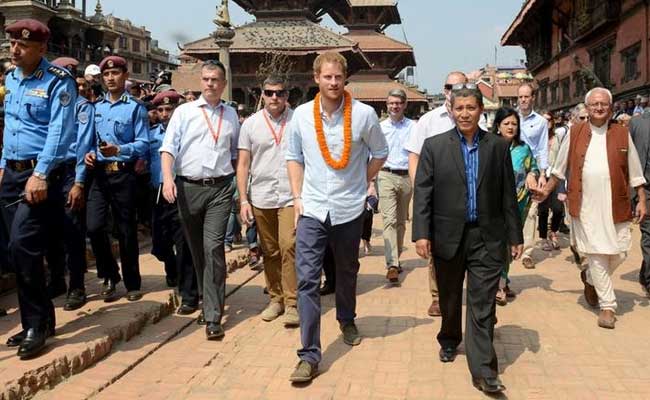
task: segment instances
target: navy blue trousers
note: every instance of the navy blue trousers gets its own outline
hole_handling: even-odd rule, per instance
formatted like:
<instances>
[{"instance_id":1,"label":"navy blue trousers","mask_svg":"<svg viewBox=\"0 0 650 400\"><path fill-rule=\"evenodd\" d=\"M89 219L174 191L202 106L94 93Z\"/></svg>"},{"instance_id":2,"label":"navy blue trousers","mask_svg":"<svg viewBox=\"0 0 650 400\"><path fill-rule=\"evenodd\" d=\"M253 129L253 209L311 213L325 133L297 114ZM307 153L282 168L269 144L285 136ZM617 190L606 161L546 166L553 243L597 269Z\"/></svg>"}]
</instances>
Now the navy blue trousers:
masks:
<instances>
[{"instance_id":1,"label":"navy blue trousers","mask_svg":"<svg viewBox=\"0 0 650 400\"><path fill-rule=\"evenodd\" d=\"M10 227L10 240L8 246L9 264L13 266L16 272L18 299L23 330L32 328L44 332L48 326L55 326L55 317L54 308L46 289L46 280L43 260L51 230L49 216L62 213L64 205L62 201L62 168L54 168L48 177L48 195L45 201L36 205L30 205L23 201L12 210L13 216ZM0 198L5 205L19 198L33 170L18 172L10 168L5 168L4 175L0 189Z\"/></svg>"},{"instance_id":2,"label":"navy blue trousers","mask_svg":"<svg viewBox=\"0 0 650 400\"><path fill-rule=\"evenodd\" d=\"M297 298L300 323L302 348L297 352L300 359L316 364L320 362L322 357L320 337L320 326L321 308L319 291L325 253L327 248L331 249L333 255L336 272L336 318L341 324L354 321L356 314L356 292L357 278L359 267L358 252L363 221L363 213L350 222L332 226L328 215L324 223L310 217L301 217L298 223L296 235L296 265L298 285L298 293Z\"/></svg>"}]
</instances>

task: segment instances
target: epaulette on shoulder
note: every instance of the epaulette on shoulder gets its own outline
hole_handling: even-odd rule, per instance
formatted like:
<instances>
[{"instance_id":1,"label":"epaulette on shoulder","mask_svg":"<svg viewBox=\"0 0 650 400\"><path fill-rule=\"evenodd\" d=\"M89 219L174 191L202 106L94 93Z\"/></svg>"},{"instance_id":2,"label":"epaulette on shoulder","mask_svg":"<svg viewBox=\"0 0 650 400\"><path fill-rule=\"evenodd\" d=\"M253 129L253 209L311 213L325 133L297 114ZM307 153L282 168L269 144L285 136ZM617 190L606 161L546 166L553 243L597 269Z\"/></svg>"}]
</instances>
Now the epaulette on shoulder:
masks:
<instances>
[{"instance_id":1,"label":"epaulette on shoulder","mask_svg":"<svg viewBox=\"0 0 650 400\"><path fill-rule=\"evenodd\" d=\"M61 79L69 78L73 78L69 71L63 68L54 65L50 65L52 66L48 67L48 71L56 76Z\"/></svg>"},{"instance_id":2,"label":"epaulette on shoulder","mask_svg":"<svg viewBox=\"0 0 650 400\"><path fill-rule=\"evenodd\" d=\"M140 99L137 98L133 96L129 95L129 98L138 104L143 105L141 106L146 106L146 103Z\"/></svg>"}]
</instances>

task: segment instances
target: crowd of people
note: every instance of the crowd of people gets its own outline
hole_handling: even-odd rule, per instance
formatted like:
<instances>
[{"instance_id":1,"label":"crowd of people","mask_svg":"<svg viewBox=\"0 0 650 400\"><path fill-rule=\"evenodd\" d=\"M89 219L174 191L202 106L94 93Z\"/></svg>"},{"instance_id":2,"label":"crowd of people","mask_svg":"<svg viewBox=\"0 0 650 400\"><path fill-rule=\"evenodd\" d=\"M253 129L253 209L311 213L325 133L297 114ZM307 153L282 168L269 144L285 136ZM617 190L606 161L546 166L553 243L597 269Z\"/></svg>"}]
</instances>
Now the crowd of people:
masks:
<instances>
[{"instance_id":1,"label":"crowd of people","mask_svg":"<svg viewBox=\"0 0 650 400\"><path fill-rule=\"evenodd\" d=\"M650 146L650 110L625 122L616 117L611 93L605 88L593 88L567 118L548 111L535 112L535 86L525 83L518 88L518 108L500 108L488 130L481 92L462 72L450 72L443 86L446 102L415 121L404 116L409 96L400 88L386 93L387 118L381 122L373 108L353 98L345 89L348 62L337 52L323 52L314 60L313 75L319 91L313 100L292 109L289 103L289 82L271 73L261 85L262 108L252 113L222 101L227 75L224 64L212 59L201 63L200 93L175 91L169 75L162 73L151 88L129 83L128 61L112 55L78 73L76 59L45 60L49 29L37 20L22 20L6 27L10 39L11 63L3 63L4 129L0 176L0 261L4 270L15 270L22 329L7 340L22 360L39 356L57 326L52 298L66 293L65 311L75 310L85 305L86 237L90 241L104 302L119 300L122 280L128 301L139 301L143 295L139 262L138 222L151 225L152 253L164 266L167 284L180 292L179 315L200 312L196 323L204 324L207 340L220 340L225 334L222 322L225 306L226 256L244 224L253 267L262 258L269 303L260 316L265 322L280 318L285 327L300 327L299 362L288 380L307 383L317 375L321 356L321 296L335 293L337 318L344 343L356 347L363 339L355 323L360 245L369 254L373 215L381 212L387 284L399 284L407 221L411 218L416 253L428 262L429 288L432 298L427 314L441 317L439 359L452 363L463 340L473 384L482 392L503 392L493 342L496 308L517 296L508 277L511 262L520 258L524 268L535 268L536 231L546 252L560 249L559 232L569 233L588 304L600 308L598 326L615 328L616 300L610 275L631 248L630 223L641 222L643 259L650 262L650 226L646 218L647 157ZM644 262L638 279L650 294L650 269ZM463 286L467 278L465 339L461 326ZM119 264L110 242L113 234L119 241Z\"/></svg>"}]
</instances>

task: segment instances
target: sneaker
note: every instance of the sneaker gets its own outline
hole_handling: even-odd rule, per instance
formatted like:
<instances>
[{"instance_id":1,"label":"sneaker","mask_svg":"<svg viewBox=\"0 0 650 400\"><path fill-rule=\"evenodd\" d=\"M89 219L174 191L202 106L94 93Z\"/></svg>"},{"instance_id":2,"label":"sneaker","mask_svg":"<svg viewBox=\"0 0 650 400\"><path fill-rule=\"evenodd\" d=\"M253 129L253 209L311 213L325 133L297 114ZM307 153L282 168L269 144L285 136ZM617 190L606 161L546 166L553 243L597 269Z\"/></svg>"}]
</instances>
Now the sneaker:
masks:
<instances>
[{"instance_id":1,"label":"sneaker","mask_svg":"<svg viewBox=\"0 0 650 400\"><path fill-rule=\"evenodd\" d=\"M300 323L298 312L296 307L294 306L288 306L290 307L286 307L283 319L283 323L285 327L292 327L299 326L299 321Z\"/></svg>"},{"instance_id":2,"label":"sneaker","mask_svg":"<svg viewBox=\"0 0 650 400\"><path fill-rule=\"evenodd\" d=\"M340 325L341 332L343 333L343 342L351 346L355 346L361 344L361 337L356 326L354 322L348 322Z\"/></svg>"},{"instance_id":3,"label":"sneaker","mask_svg":"<svg viewBox=\"0 0 650 400\"><path fill-rule=\"evenodd\" d=\"M267 307L261 314L262 319L267 322L271 321L275 319L280 316L284 312L284 308L282 304L277 302L271 302Z\"/></svg>"},{"instance_id":4,"label":"sneaker","mask_svg":"<svg viewBox=\"0 0 650 400\"><path fill-rule=\"evenodd\" d=\"M389 282L394 284L399 282L399 271L398 267L392 266L390 267L389 267L387 271L386 278Z\"/></svg>"},{"instance_id":5,"label":"sneaker","mask_svg":"<svg viewBox=\"0 0 650 400\"><path fill-rule=\"evenodd\" d=\"M297 365L289 380L295 383L303 383L312 381L316 377L318 369L317 364L313 364L307 361L301 360Z\"/></svg>"}]
</instances>

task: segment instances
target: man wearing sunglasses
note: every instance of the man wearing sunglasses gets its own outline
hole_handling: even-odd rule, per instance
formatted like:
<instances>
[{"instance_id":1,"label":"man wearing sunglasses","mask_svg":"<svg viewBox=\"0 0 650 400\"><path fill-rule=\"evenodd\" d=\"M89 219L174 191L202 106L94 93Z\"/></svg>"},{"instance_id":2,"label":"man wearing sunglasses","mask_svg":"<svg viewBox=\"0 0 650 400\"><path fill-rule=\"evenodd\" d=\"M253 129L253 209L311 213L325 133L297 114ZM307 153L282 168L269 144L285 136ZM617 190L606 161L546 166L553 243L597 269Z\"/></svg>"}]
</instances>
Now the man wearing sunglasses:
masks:
<instances>
[{"instance_id":1,"label":"man wearing sunglasses","mask_svg":"<svg viewBox=\"0 0 650 400\"><path fill-rule=\"evenodd\" d=\"M293 114L287 102L289 96L285 80L277 76L269 76L264 80L262 94L264 108L246 119L242 126L238 145L239 151L237 173L241 220L248 225L256 221L264 257L264 272L271 302L261 314L263 321L272 321L284 313L283 322L286 327L299 325L299 320L296 302L295 235L293 224L294 216L293 201L288 179L285 157L287 146L287 141L284 134Z\"/></svg>"},{"instance_id":2,"label":"man wearing sunglasses","mask_svg":"<svg viewBox=\"0 0 650 400\"><path fill-rule=\"evenodd\" d=\"M451 104L450 99L454 85L462 85L467 83L467 78L465 74L456 70L448 75L444 85L444 92L446 99L445 104L423 115L411 131L403 147L409 152L408 159L408 169L411 180L413 182L419 159L420 152L424 142L427 138L444 133L455 127L455 123L453 115L451 111ZM433 316L441 316L440 311L438 289L436 278L435 268L431 260L428 265L429 271L429 287L432 297L432 302L428 309L428 315ZM482 115L479 125L482 129L486 130L485 120Z\"/></svg>"}]
</instances>

